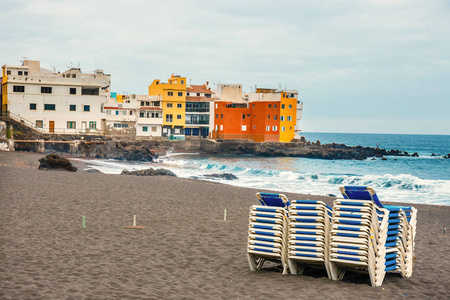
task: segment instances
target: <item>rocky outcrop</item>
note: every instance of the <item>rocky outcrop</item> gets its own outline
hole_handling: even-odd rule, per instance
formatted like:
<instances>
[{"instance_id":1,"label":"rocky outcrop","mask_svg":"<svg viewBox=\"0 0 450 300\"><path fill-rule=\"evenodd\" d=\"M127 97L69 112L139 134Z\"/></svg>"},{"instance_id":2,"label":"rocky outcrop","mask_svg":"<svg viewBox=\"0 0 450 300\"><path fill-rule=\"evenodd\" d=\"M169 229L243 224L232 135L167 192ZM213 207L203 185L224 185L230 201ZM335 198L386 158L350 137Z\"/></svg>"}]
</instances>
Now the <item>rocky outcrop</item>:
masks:
<instances>
[{"instance_id":1,"label":"rocky outcrop","mask_svg":"<svg viewBox=\"0 0 450 300\"><path fill-rule=\"evenodd\" d=\"M77 172L77 168L73 166L71 162L67 159L55 154L50 154L45 157L39 159L40 164L39 169L43 170L56 169L61 169L73 172Z\"/></svg>"},{"instance_id":2,"label":"rocky outcrop","mask_svg":"<svg viewBox=\"0 0 450 300\"><path fill-rule=\"evenodd\" d=\"M176 177L176 174L175 174L169 170L161 168L157 169L150 168L150 169L141 170L133 171L128 171L124 169L121 173L121 175L126 175L145 176L169 176Z\"/></svg>"},{"instance_id":3,"label":"rocky outcrop","mask_svg":"<svg viewBox=\"0 0 450 300\"><path fill-rule=\"evenodd\" d=\"M224 173L220 174L214 173L215 174L211 174L203 175L203 177L210 178L222 179L227 180L234 180L238 179L238 177L230 173Z\"/></svg>"},{"instance_id":4,"label":"rocky outcrop","mask_svg":"<svg viewBox=\"0 0 450 300\"><path fill-rule=\"evenodd\" d=\"M362 160L371 157L396 156L409 156L408 153L393 149L388 151L384 149L358 146L347 146L343 144L321 144L319 140L315 143L258 143L246 142L242 143L232 142L223 142L215 153L224 154L230 154L241 155L250 154L255 156L278 157L301 157L319 159L328 159L332 160L337 159L349 159Z\"/></svg>"}]
</instances>

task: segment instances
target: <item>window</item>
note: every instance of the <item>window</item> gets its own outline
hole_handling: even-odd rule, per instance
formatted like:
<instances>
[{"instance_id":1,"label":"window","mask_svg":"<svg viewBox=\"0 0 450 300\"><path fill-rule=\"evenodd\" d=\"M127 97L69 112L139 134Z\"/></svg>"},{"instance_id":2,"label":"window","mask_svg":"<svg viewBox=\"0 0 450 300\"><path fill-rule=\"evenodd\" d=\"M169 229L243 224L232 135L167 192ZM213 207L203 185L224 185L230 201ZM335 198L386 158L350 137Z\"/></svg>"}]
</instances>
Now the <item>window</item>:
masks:
<instances>
[{"instance_id":1,"label":"window","mask_svg":"<svg viewBox=\"0 0 450 300\"><path fill-rule=\"evenodd\" d=\"M23 75L23 71L18 71L18 75Z\"/></svg>"},{"instance_id":2,"label":"window","mask_svg":"<svg viewBox=\"0 0 450 300\"><path fill-rule=\"evenodd\" d=\"M223 119L223 114L221 114L221 119Z\"/></svg>"},{"instance_id":3,"label":"window","mask_svg":"<svg viewBox=\"0 0 450 300\"><path fill-rule=\"evenodd\" d=\"M167 103L167 108L172 108L173 106L173 104L171 103Z\"/></svg>"},{"instance_id":4,"label":"window","mask_svg":"<svg viewBox=\"0 0 450 300\"><path fill-rule=\"evenodd\" d=\"M181 80L181 84L183 85L184 84L184 80Z\"/></svg>"},{"instance_id":5,"label":"window","mask_svg":"<svg viewBox=\"0 0 450 300\"><path fill-rule=\"evenodd\" d=\"M55 111L55 104L44 104L44 110L53 111Z\"/></svg>"},{"instance_id":6,"label":"window","mask_svg":"<svg viewBox=\"0 0 450 300\"><path fill-rule=\"evenodd\" d=\"M52 93L52 87L41 87L41 93Z\"/></svg>"},{"instance_id":7,"label":"window","mask_svg":"<svg viewBox=\"0 0 450 300\"><path fill-rule=\"evenodd\" d=\"M171 91L170 91L166 94L169 96L173 96L173 92Z\"/></svg>"},{"instance_id":8,"label":"window","mask_svg":"<svg viewBox=\"0 0 450 300\"><path fill-rule=\"evenodd\" d=\"M89 124L89 129L96 129L96 122L94 121L90 121Z\"/></svg>"},{"instance_id":9,"label":"window","mask_svg":"<svg viewBox=\"0 0 450 300\"><path fill-rule=\"evenodd\" d=\"M216 119L218 119L218 114L216 114Z\"/></svg>"},{"instance_id":10,"label":"window","mask_svg":"<svg viewBox=\"0 0 450 300\"><path fill-rule=\"evenodd\" d=\"M76 111L76 105L70 105L69 110L72 111ZM107 112L109 112L109 115L110 113L109 109Z\"/></svg>"},{"instance_id":11,"label":"window","mask_svg":"<svg viewBox=\"0 0 450 300\"><path fill-rule=\"evenodd\" d=\"M270 120L270 115L268 115L268 120Z\"/></svg>"},{"instance_id":12,"label":"window","mask_svg":"<svg viewBox=\"0 0 450 300\"><path fill-rule=\"evenodd\" d=\"M219 125L216 125L216 131L220 130L219 129Z\"/></svg>"},{"instance_id":13,"label":"window","mask_svg":"<svg viewBox=\"0 0 450 300\"><path fill-rule=\"evenodd\" d=\"M157 127L152 127L152 132L157 132Z\"/></svg>"},{"instance_id":14,"label":"window","mask_svg":"<svg viewBox=\"0 0 450 300\"><path fill-rule=\"evenodd\" d=\"M115 115L119 115L119 111L117 109L115 112Z\"/></svg>"},{"instance_id":15,"label":"window","mask_svg":"<svg viewBox=\"0 0 450 300\"><path fill-rule=\"evenodd\" d=\"M269 104L268 106L269 110L271 108L271 104Z\"/></svg>"},{"instance_id":16,"label":"window","mask_svg":"<svg viewBox=\"0 0 450 300\"><path fill-rule=\"evenodd\" d=\"M281 127L281 131L285 132L283 131L285 131L285 127L283 127L285 126Z\"/></svg>"},{"instance_id":17,"label":"window","mask_svg":"<svg viewBox=\"0 0 450 300\"><path fill-rule=\"evenodd\" d=\"M83 95L99 95L99 88L83 87L82 86L81 93Z\"/></svg>"},{"instance_id":18,"label":"window","mask_svg":"<svg viewBox=\"0 0 450 300\"><path fill-rule=\"evenodd\" d=\"M43 128L43 121L41 120L36 120L36 126L35 124L36 128Z\"/></svg>"},{"instance_id":19,"label":"window","mask_svg":"<svg viewBox=\"0 0 450 300\"><path fill-rule=\"evenodd\" d=\"M183 92L178 92L178 96L181 96L179 97L183 96Z\"/></svg>"},{"instance_id":20,"label":"window","mask_svg":"<svg viewBox=\"0 0 450 300\"><path fill-rule=\"evenodd\" d=\"M11 75L11 70L7 70L7 75Z\"/></svg>"},{"instance_id":21,"label":"window","mask_svg":"<svg viewBox=\"0 0 450 300\"><path fill-rule=\"evenodd\" d=\"M292 105L289 105L289 109L292 109Z\"/></svg>"},{"instance_id":22,"label":"window","mask_svg":"<svg viewBox=\"0 0 450 300\"><path fill-rule=\"evenodd\" d=\"M246 131L247 130L247 126L246 125L242 125L242 131Z\"/></svg>"},{"instance_id":23,"label":"window","mask_svg":"<svg viewBox=\"0 0 450 300\"><path fill-rule=\"evenodd\" d=\"M284 121L284 116L280 116L280 121Z\"/></svg>"},{"instance_id":24,"label":"window","mask_svg":"<svg viewBox=\"0 0 450 300\"><path fill-rule=\"evenodd\" d=\"M140 104L140 106L144 106L144 101L141 101Z\"/></svg>"},{"instance_id":25,"label":"window","mask_svg":"<svg viewBox=\"0 0 450 300\"><path fill-rule=\"evenodd\" d=\"M171 114L167 114L166 117L166 122L173 122L173 115Z\"/></svg>"},{"instance_id":26,"label":"window","mask_svg":"<svg viewBox=\"0 0 450 300\"><path fill-rule=\"evenodd\" d=\"M270 131L270 126L266 126L266 131Z\"/></svg>"},{"instance_id":27,"label":"window","mask_svg":"<svg viewBox=\"0 0 450 300\"><path fill-rule=\"evenodd\" d=\"M253 129L256 129L256 126L254 124Z\"/></svg>"},{"instance_id":28,"label":"window","mask_svg":"<svg viewBox=\"0 0 450 300\"><path fill-rule=\"evenodd\" d=\"M145 102L146 107L147 106L150 106L150 102Z\"/></svg>"},{"instance_id":29,"label":"window","mask_svg":"<svg viewBox=\"0 0 450 300\"><path fill-rule=\"evenodd\" d=\"M70 94L72 95L76 95L76 88L70 88Z\"/></svg>"},{"instance_id":30,"label":"window","mask_svg":"<svg viewBox=\"0 0 450 300\"><path fill-rule=\"evenodd\" d=\"M277 129L278 131L277 126L273 126L272 129L272 131L277 131Z\"/></svg>"},{"instance_id":31,"label":"window","mask_svg":"<svg viewBox=\"0 0 450 300\"><path fill-rule=\"evenodd\" d=\"M76 122L74 121L67 121L67 129L76 129Z\"/></svg>"},{"instance_id":32,"label":"window","mask_svg":"<svg viewBox=\"0 0 450 300\"><path fill-rule=\"evenodd\" d=\"M201 94L199 93L197 93L197 96L201 96Z\"/></svg>"},{"instance_id":33,"label":"window","mask_svg":"<svg viewBox=\"0 0 450 300\"><path fill-rule=\"evenodd\" d=\"M111 115L111 110L107 110L106 113L107 115Z\"/></svg>"},{"instance_id":34,"label":"window","mask_svg":"<svg viewBox=\"0 0 450 300\"><path fill-rule=\"evenodd\" d=\"M220 125L220 130L223 130L223 125Z\"/></svg>"},{"instance_id":35,"label":"window","mask_svg":"<svg viewBox=\"0 0 450 300\"><path fill-rule=\"evenodd\" d=\"M144 117L144 112L140 112L139 117Z\"/></svg>"},{"instance_id":36,"label":"window","mask_svg":"<svg viewBox=\"0 0 450 300\"><path fill-rule=\"evenodd\" d=\"M277 107L276 103L275 105L274 103L274 109L278 108Z\"/></svg>"},{"instance_id":37,"label":"window","mask_svg":"<svg viewBox=\"0 0 450 300\"><path fill-rule=\"evenodd\" d=\"M142 128L144 132L147 132L148 131L148 127L147 126L143 126Z\"/></svg>"},{"instance_id":38,"label":"window","mask_svg":"<svg viewBox=\"0 0 450 300\"><path fill-rule=\"evenodd\" d=\"M287 118L287 121L291 121L292 119L291 115L290 117L289 115Z\"/></svg>"},{"instance_id":39,"label":"window","mask_svg":"<svg viewBox=\"0 0 450 300\"><path fill-rule=\"evenodd\" d=\"M245 119L245 114L243 114L242 117L242 119Z\"/></svg>"},{"instance_id":40,"label":"window","mask_svg":"<svg viewBox=\"0 0 450 300\"><path fill-rule=\"evenodd\" d=\"M285 109L285 104L282 104L282 109Z\"/></svg>"},{"instance_id":41,"label":"window","mask_svg":"<svg viewBox=\"0 0 450 300\"><path fill-rule=\"evenodd\" d=\"M277 115L274 115L274 120L277 120Z\"/></svg>"},{"instance_id":42,"label":"window","mask_svg":"<svg viewBox=\"0 0 450 300\"><path fill-rule=\"evenodd\" d=\"M24 86L13 86L13 92L17 92L24 93Z\"/></svg>"},{"instance_id":43,"label":"window","mask_svg":"<svg viewBox=\"0 0 450 300\"><path fill-rule=\"evenodd\" d=\"M124 111L123 109L122 114L122 115L126 115L127 114L125 109Z\"/></svg>"},{"instance_id":44,"label":"window","mask_svg":"<svg viewBox=\"0 0 450 300\"><path fill-rule=\"evenodd\" d=\"M177 119L180 119L178 120L182 119L182 115L177 115Z\"/></svg>"},{"instance_id":45,"label":"window","mask_svg":"<svg viewBox=\"0 0 450 300\"><path fill-rule=\"evenodd\" d=\"M90 112L90 105L84 105L83 107L83 111L86 112Z\"/></svg>"},{"instance_id":46,"label":"window","mask_svg":"<svg viewBox=\"0 0 450 300\"><path fill-rule=\"evenodd\" d=\"M24 75L27 76L28 76L28 71L24 71Z\"/></svg>"},{"instance_id":47,"label":"window","mask_svg":"<svg viewBox=\"0 0 450 300\"><path fill-rule=\"evenodd\" d=\"M182 108L182 104L180 102L178 105L177 103L177 108Z\"/></svg>"},{"instance_id":48,"label":"window","mask_svg":"<svg viewBox=\"0 0 450 300\"><path fill-rule=\"evenodd\" d=\"M35 103L30 103L29 108L31 110L36 110L37 104Z\"/></svg>"}]
</instances>

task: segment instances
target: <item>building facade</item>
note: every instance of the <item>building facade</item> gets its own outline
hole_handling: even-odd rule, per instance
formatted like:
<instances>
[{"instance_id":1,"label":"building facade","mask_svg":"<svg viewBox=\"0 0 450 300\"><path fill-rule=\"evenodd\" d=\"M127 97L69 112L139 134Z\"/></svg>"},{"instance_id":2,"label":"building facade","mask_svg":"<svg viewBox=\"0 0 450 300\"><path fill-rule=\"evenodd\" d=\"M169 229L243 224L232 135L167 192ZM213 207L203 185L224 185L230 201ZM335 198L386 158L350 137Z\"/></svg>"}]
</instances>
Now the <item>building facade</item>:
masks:
<instances>
[{"instance_id":1,"label":"building facade","mask_svg":"<svg viewBox=\"0 0 450 300\"><path fill-rule=\"evenodd\" d=\"M215 101L214 93L209 89L207 81L206 85L189 85L186 89L186 108L185 131L185 137L197 137L208 138L213 127L214 117L213 119L214 111L214 99Z\"/></svg>"},{"instance_id":2,"label":"building facade","mask_svg":"<svg viewBox=\"0 0 450 300\"><path fill-rule=\"evenodd\" d=\"M62 73L54 72L40 68L40 61L25 60L21 66L3 65L1 108L2 114L7 114L28 124L42 132L47 133L73 134L80 133L100 133L105 132L104 122L105 116L101 109L103 103L107 101L112 77L101 70L96 70L92 73L82 73L79 68L72 68Z\"/></svg>"},{"instance_id":3,"label":"building facade","mask_svg":"<svg viewBox=\"0 0 450 300\"><path fill-rule=\"evenodd\" d=\"M186 79L187 78L173 75L169 78L167 83L163 83L158 79L154 80L148 89L150 96L161 96L162 100L163 117L162 136L178 139L184 139L186 99Z\"/></svg>"}]
</instances>

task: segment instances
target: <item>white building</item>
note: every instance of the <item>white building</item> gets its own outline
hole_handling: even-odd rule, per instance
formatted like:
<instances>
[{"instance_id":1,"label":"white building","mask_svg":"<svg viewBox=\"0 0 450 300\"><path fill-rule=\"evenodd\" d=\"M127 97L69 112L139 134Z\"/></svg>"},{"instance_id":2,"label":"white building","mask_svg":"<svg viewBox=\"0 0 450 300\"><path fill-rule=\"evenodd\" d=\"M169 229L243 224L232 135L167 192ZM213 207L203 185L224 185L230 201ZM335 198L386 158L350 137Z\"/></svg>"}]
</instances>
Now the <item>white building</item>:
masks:
<instances>
[{"instance_id":1,"label":"white building","mask_svg":"<svg viewBox=\"0 0 450 300\"><path fill-rule=\"evenodd\" d=\"M101 111L102 103L107 102L112 77L101 70L96 70L92 73L82 73L79 68L72 68L62 73L47 70L40 68L40 61L25 60L22 66L3 65L3 70L1 108L2 114L7 114L28 124L34 124L35 128L45 133L71 134L84 133L105 133L105 114Z\"/></svg>"},{"instance_id":2,"label":"white building","mask_svg":"<svg viewBox=\"0 0 450 300\"><path fill-rule=\"evenodd\" d=\"M302 120L303 102L299 99L298 90L294 89L295 90L286 90L286 97L289 98L296 98L297 100L297 111L296 116L295 135L294 139L300 139L301 137L300 121Z\"/></svg>"},{"instance_id":3,"label":"white building","mask_svg":"<svg viewBox=\"0 0 450 300\"><path fill-rule=\"evenodd\" d=\"M124 102L120 103L111 101L103 104L103 110L106 115L106 132L115 135L119 135L126 134L141 137L160 137L162 134L163 114L163 110L161 106L162 96L137 95L133 94L131 95L125 95L122 98Z\"/></svg>"},{"instance_id":4,"label":"white building","mask_svg":"<svg viewBox=\"0 0 450 300\"><path fill-rule=\"evenodd\" d=\"M190 138L190 136L208 138L214 127L214 100L217 99L207 85L188 85L186 88L186 99L185 136Z\"/></svg>"}]
</instances>

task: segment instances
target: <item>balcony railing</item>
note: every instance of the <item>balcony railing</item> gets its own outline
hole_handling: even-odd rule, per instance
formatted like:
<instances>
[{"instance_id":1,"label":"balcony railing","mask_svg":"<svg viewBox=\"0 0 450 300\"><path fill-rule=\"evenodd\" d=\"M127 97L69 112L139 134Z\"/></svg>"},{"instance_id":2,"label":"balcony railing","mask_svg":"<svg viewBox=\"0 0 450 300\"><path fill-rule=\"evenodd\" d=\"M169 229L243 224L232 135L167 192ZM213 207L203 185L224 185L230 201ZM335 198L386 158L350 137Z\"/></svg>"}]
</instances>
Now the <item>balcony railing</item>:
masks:
<instances>
[{"instance_id":1,"label":"balcony railing","mask_svg":"<svg viewBox=\"0 0 450 300\"><path fill-rule=\"evenodd\" d=\"M186 112L210 112L210 109L208 108L186 108Z\"/></svg>"},{"instance_id":2,"label":"balcony railing","mask_svg":"<svg viewBox=\"0 0 450 300\"><path fill-rule=\"evenodd\" d=\"M185 120L185 124L209 124L209 121L205 120Z\"/></svg>"}]
</instances>

